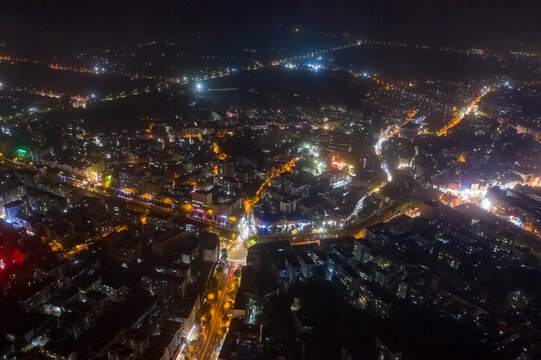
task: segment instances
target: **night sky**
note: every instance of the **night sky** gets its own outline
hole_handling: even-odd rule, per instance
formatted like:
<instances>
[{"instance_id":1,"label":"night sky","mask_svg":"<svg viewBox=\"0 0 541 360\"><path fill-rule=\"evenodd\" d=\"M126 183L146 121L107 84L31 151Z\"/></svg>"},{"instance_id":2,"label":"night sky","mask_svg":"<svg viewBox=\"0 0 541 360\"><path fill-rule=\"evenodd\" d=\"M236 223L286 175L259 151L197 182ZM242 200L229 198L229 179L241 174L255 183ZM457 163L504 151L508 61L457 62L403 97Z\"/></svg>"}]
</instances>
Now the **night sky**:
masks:
<instances>
[{"instance_id":1,"label":"night sky","mask_svg":"<svg viewBox=\"0 0 541 360\"><path fill-rule=\"evenodd\" d=\"M26 54L50 56L59 52L73 52L117 46L136 41L157 39L165 37L176 38L179 33L185 36L216 33L226 31L253 37L277 24L285 26L301 26L314 31L347 31L356 36L362 36L372 39L384 39L417 42L427 42L437 45L450 45L500 47L540 44L541 24L541 2L533 0L516 1L496 0L359 0L307 0L287 1L279 0L257 1L194 0L136 1L129 0L107 1L103 0L95 1L74 0L70 1L51 1L35 0L31 1L7 0L0 3L0 40L6 48Z\"/></svg>"}]
</instances>

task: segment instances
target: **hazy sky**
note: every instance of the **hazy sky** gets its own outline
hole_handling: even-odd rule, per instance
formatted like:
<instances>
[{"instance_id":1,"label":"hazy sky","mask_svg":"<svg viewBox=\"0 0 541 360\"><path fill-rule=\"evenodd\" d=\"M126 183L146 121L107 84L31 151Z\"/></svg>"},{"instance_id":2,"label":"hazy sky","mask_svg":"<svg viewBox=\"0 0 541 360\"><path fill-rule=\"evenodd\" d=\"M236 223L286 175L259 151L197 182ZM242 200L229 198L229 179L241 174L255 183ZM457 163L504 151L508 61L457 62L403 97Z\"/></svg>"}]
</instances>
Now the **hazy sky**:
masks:
<instances>
[{"instance_id":1,"label":"hazy sky","mask_svg":"<svg viewBox=\"0 0 541 360\"><path fill-rule=\"evenodd\" d=\"M8 49L17 49L28 53L43 54L92 48L103 48L141 39L157 39L165 37L175 37L175 33L190 34L222 31L226 29L241 31L249 34L266 29L279 22L287 26L302 26L314 30L339 32L346 31L353 35L379 39L403 40L407 41L470 46L518 46L523 42L530 44L541 43L541 1L537 0L312 0L207 0L112 0L85 1L81 0L5 0L0 3L0 39Z\"/></svg>"}]
</instances>

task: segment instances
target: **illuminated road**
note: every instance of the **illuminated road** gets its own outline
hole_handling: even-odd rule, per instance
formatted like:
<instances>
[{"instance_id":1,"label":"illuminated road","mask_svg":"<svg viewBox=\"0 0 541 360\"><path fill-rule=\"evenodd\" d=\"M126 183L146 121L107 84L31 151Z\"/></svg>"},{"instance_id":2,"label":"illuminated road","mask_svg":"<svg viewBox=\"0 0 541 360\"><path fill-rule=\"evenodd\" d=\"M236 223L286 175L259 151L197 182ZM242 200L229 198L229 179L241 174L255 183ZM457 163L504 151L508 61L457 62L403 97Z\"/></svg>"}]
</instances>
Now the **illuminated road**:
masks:
<instances>
[{"instance_id":1,"label":"illuminated road","mask_svg":"<svg viewBox=\"0 0 541 360\"><path fill-rule=\"evenodd\" d=\"M212 318L210 324L203 330L204 340L198 344L193 355L193 359L202 360L210 360L214 359L220 347L223 334L219 334L222 326L223 310L228 297L228 291L234 278L233 273L237 266L245 264L247 252L247 246L246 242L252 234L256 233L255 220L252 211L254 206L260 199L260 197L265 188L270 185L272 180L287 171L290 171L295 166L297 159L293 158L287 163L271 172L259 188L254 197L244 201L246 214L239 220L238 227L238 234L235 245L227 250L230 250L228 273L226 276L222 276L218 289L218 299L213 305L211 309ZM183 355L179 354L178 360Z\"/></svg>"},{"instance_id":2,"label":"illuminated road","mask_svg":"<svg viewBox=\"0 0 541 360\"><path fill-rule=\"evenodd\" d=\"M293 158L288 162L280 167L280 168L273 171L269 174L265 180L261 185L257 191L255 196L253 198L247 199L244 202L245 210L246 214L251 214L254 206L260 199L261 194L267 186L270 186L272 180L285 172L290 171L296 165L297 158Z\"/></svg>"},{"instance_id":3,"label":"illuminated road","mask_svg":"<svg viewBox=\"0 0 541 360\"><path fill-rule=\"evenodd\" d=\"M218 351L223 335L220 334L220 330L223 325L222 320L223 316L222 312L228 297L228 291L234 279L233 273L237 267L230 265L227 269L227 273L222 274L218 288L218 298L211 308L212 317L209 325L203 330L204 340L198 344L193 355L193 359L202 360L213 359Z\"/></svg>"},{"instance_id":4,"label":"illuminated road","mask_svg":"<svg viewBox=\"0 0 541 360\"><path fill-rule=\"evenodd\" d=\"M293 170L291 169L296 165L297 158L294 158L279 168L272 171L270 173L258 189L254 197L244 200L245 214L239 221L239 228L237 242L237 247L244 247L246 242L252 234L254 234L257 230L255 226L255 220L253 214L253 207L260 199L260 197L266 187L271 186L271 181L285 172ZM237 262L244 262L244 259L236 259ZM243 250L238 248L237 248L237 250Z\"/></svg>"},{"instance_id":5,"label":"illuminated road","mask_svg":"<svg viewBox=\"0 0 541 360\"><path fill-rule=\"evenodd\" d=\"M408 114L404 121L401 124L397 125L396 124L390 125L382 132L375 146L374 145L376 155L380 157L383 143L394 136L400 131L401 127L405 125L410 122L413 117L417 112L417 110L411 110Z\"/></svg>"},{"instance_id":6,"label":"illuminated road","mask_svg":"<svg viewBox=\"0 0 541 360\"><path fill-rule=\"evenodd\" d=\"M482 90L481 94L477 97L454 118L449 122L441 129L435 134L439 137L446 134L449 129L455 126L461 122L465 115L469 114L472 110L475 105L491 90L490 87L486 87Z\"/></svg>"},{"instance_id":7,"label":"illuminated road","mask_svg":"<svg viewBox=\"0 0 541 360\"><path fill-rule=\"evenodd\" d=\"M417 112L417 110L411 110L405 119L402 123L398 124L389 125L381 134L374 148L375 152L378 157L381 157L381 153L383 144L389 139L396 135L400 131L401 127L405 125L410 122L413 117ZM392 182L392 175L388 166L386 162L382 161L381 167L385 172L387 176L387 182Z\"/></svg>"},{"instance_id":8,"label":"illuminated road","mask_svg":"<svg viewBox=\"0 0 541 360\"><path fill-rule=\"evenodd\" d=\"M384 183L383 183L369 192L369 193L362 197L357 203L352 213L345 221L349 221L353 218L358 216L359 212L363 209L364 205L364 201L370 196L375 193L379 192L381 188L386 184Z\"/></svg>"},{"instance_id":9,"label":"illuminated road","mask_svg":"<svg viewBox=\"0 0 541 360\"><path fill-rule=\"evenodd\" d=\"M412 118L417 114L417 110L410 110L408 114L403 122L397 125L398 124L389 125L381 134L374 148L375 153L381 161L381 154L382 146L387 140L391 138L399 132L402 126L403 126L410 122ZM353 218L357 217L364 206L364 201L370 196L375 193L380 191L380 190L386 183L386 181L372 190L366 195L361 198L357 203L351 215L346 218L347 223ZM386 162L382 160L381 168L385 171L387 178L387 182L392 182L392 175L390 170Z\"/></svg>"}]
</instances>

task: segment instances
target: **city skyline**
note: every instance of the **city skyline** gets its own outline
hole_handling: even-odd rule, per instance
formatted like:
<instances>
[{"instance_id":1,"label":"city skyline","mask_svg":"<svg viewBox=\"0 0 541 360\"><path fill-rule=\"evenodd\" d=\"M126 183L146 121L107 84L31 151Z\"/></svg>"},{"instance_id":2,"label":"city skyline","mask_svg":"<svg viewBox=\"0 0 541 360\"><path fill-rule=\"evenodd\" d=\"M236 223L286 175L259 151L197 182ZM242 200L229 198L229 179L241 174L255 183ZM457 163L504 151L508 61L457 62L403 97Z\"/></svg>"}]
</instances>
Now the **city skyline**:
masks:
<instances>
[{"instance_id":1,"label":"city skyline","mask_svg":"<svg viewBox=\"0 0 541 360\"><path fill-rule=\"evenodd\" d=\"M0 310L0 359L194 360L269 359L536 359L541 357L541 109L541 52L539 43L541 3L534 1L268 1L263 3L214 1L8 1L0 3Z\"/></svg>"}]
</instances>

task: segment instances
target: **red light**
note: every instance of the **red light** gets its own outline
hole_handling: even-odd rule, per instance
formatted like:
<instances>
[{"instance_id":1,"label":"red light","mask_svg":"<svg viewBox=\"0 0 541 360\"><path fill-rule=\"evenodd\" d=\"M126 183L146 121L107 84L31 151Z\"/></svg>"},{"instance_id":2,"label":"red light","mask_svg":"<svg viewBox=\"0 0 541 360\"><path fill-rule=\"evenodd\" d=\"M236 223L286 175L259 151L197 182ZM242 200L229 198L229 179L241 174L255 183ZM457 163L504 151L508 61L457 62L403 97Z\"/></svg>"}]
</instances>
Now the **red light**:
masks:
<instances>
[{"instance_id":1,"label":"red light","mask_svg":"<svg viewBox=\"0 0 541 360\"><path fill-rule=\"evenodd\" d=\"M343 169L345 165L346 167L346 164L342 162L335 160L334 159L331 163L332 166L341 170L342 169Z\"/></svg>"},{"instance_id":2,"label":"red light","mask_svg":"<svg viewBox=\"0 0 541 360\"><path fill-rule=\"evenodd\" d=\"M12 253L13 255L13 260L15 264L20 264L24 262L25 261L25 257L23 253L18 249L13 249Z\"/></svg>"}]
</instances>

